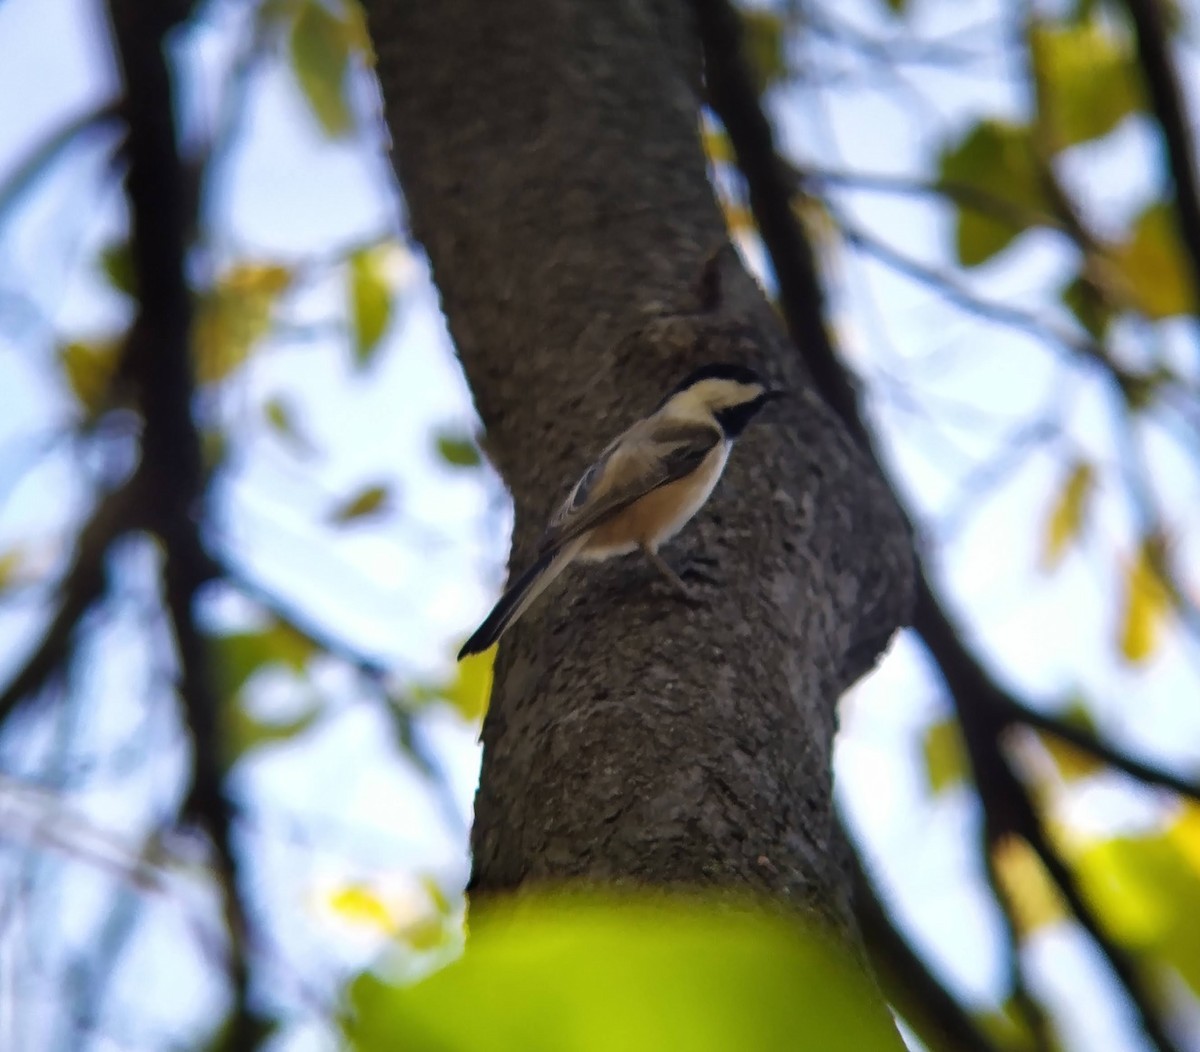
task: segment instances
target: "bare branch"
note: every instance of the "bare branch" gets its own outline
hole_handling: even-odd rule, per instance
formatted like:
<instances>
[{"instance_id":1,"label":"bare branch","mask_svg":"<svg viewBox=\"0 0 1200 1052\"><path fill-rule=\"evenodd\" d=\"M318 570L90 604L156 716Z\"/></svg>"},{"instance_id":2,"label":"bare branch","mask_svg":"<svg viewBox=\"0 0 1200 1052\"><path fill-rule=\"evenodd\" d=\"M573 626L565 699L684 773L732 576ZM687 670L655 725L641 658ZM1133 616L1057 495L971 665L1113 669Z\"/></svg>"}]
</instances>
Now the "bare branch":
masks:
<instances>
[{"instance_id":1,"label":"bare branch","mask_svg":"<svg viewBox=\"0 0 1200 1052\"><path fill-rule=\"evenodd\" d=\"M73 560L64 576L57 610L37 647L0 695L0 724L8 718L21 701L37 693L51 674L62 666L69 656L71 640L82 619L95 601L101 597L106 587L104 561L111 544L122 535L140 526L141 477L139 472L99 501L90 518L80 532Z\"/></svg>"}]
</instances>

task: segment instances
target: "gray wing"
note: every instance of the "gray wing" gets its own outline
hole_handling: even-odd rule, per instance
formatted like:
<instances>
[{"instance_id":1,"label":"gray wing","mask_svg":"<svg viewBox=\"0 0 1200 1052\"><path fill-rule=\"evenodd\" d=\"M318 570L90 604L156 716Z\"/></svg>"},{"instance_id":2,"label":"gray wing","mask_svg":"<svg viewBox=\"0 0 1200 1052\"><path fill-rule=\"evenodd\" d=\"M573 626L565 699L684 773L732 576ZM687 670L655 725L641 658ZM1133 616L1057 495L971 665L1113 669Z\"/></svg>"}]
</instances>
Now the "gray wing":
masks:
<instances>
[{"instance_id":1,"label":"gray wing","mask_svg":"<svg viewBox=\"0 0 1200 1052\"><path fill-rule=\"evenodd\" d=\"M542 539L542 551L564 544L605 521L651 491L685 476L697 468L724 436L717 428L700 423L663 424L646 421L635 425L612 443L586 471L551 520Z\"/></svg>"}]
</instances>

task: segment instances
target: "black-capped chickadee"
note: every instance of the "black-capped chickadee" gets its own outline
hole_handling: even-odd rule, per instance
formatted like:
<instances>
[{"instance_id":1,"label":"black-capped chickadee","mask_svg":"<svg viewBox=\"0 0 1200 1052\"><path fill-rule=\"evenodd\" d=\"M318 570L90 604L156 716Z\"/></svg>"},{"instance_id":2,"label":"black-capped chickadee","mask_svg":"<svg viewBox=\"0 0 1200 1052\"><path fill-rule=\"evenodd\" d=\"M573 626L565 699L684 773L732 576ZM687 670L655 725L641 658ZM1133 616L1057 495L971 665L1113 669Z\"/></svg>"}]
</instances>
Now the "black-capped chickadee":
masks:
<instances>
[{"instance_id":1,"label":"black-capped chickadee","mask_svg":"<svg viewBox=\"0 0 1200 1052\"><path fill-rule=\"evenodd\" d=\"M764 404L783 393L772 389L753 370L737 364L719 363L700 367L675 387L651 413L617 437L585 472L551 520L543 536L537 560L506 591L486 619L462 647L459 658L486 650L517 620L544 589L575 559L597 561L640 549L673 586L686 594L688 588L658 553L659 546L677 533L705 503L724 469L732 444Z\"/></svg>"}]
</instances>

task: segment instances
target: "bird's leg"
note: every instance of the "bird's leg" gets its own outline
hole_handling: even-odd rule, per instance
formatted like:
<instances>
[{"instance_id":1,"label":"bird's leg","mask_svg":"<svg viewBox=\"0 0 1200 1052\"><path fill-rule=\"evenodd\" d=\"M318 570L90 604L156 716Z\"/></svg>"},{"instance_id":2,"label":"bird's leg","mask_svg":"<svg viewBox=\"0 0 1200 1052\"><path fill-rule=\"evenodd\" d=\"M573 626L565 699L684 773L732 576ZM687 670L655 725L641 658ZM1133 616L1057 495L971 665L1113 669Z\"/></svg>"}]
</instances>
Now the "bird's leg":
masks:
<instances>
[{"instance_id":1,"label":"bird's leg","mask_svg":"<svg viewBox=\"0 0 1200 1052\"><path fill-rule=\"evenodd\" d=\"M686 598L692 598L692 593L688 586L672 568L662 556L648 546L642 546L642 550L646 556L677 593Z\"/></svg>"}]
</instances>

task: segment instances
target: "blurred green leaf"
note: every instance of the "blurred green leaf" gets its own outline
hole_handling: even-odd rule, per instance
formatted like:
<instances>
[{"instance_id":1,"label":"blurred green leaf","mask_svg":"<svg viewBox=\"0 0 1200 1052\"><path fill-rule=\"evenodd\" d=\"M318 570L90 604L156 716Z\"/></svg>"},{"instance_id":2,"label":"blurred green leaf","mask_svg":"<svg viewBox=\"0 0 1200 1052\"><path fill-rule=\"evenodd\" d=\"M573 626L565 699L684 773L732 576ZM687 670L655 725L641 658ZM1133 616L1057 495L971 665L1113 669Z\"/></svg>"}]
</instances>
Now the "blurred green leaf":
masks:
<instances>
[{"instance_id":1,"label":"blurred green leaf","mask_svg":"<svg viewBox=\"0 0 1200 1052\"><path fill-rule=\"evenodd\" d=\"M111 381L119 360L121 341L117 339L108 339L92 342L74 341L61 346L58 353L59 361L71 391L82 408L90 415L102 408L109 390Z\"/></svg>"},{"instance_id":2,"label":"blurred green leaf","mask_svg":"<svg viewBox=\"0 0 1200 1052\"><path fill-rule=\"evenodd\" d=\"M876 990L839 947L784 920L780 915L736 910L729 905L664 899L592 901L525 897L518 908L473 908L466 955L415 986L393 986L372 975L361 976L351 987L353 1047L360 1052L392 1050L400 1034L408 1052L659 1052L670 1049L706 1052L803 1048L831 1052L900 1052L904 1046Z\"/></svg>"},{"instance_id":3,"label":"blurred green leaf","mask_svg":"<svg viewBox=\"0 0 1200 1052\"><path fill-rule=\"evenodd\" d=\"M1194 313L1196 309L1195 291L1190 280L1172 209L1162 201L1152 204L1135 219L1127 240L1111 249L1110 257L1115 266L1115 274L1133 307L1150 319L1155 320Z\"/></svg>"},{"instance_id":4,"label":"blurred green leaf","mask_svg":"<svg viewBox=\"0 0 1200 1052\"><path fill-rule=\"evenodd\" d=\"M102 249L100 255L100 268L113 288L131 297L136 296L137 290L136 276L133 264L130 245L128 240L111 244Z\"/></svg>"},{"instance_id":5,"label":"blurred green leaf","mask_svg":"<svg viewBox=\"0 0 1200 1052\"><path fill-rule=\"evenodd\" d=\"M332 138L344 137L353 128L353 119L349 103L349 74L353 26L337 16L318 0L303 0L293 25L290 43L291 63L298 82L313 113L325 133Z\"/></svg>"},{"instance_id":6,"label":"blurred green leaf","mask_svg":"<svg viewBox=\"0 0 1200 1052\"><path fill-rule=\"evenodd\" d=\"M313 725L320 711L319 706L315 705L297 717L281 721L264 721L250 714L241 699L229 698L222 727L222 740L224 761L227 768L247 753L264 745L280 743L296 737Z\"/></svg>"},{"instance_id":7,"label":"blurred green leaf","mask_svg":"<svg viewBox=\"0 0 1200 1052\"><path fill-rule=\"evenodd\" d=\"M391 498L391 492L388 486L381 484L373 484L362 489L349 497L335 507L329 514L329 521L339 524L346 524L387 511Z\"/></svg>"},{"instance_id":8,"label":"blurred green leaf","mask_svg":"<svg viewBox=\"0 0 1200 1052\"><path fill-rule=\"evenodd\" d=\"M279 297L291 284L294 275L288 267L272 264L238 263L221 276L215 287L199 298L193 339L197 378L200 383L214 383L224 379L245 362L256 345L270 330L272 314Z\"/></svg>"},{"instance_id":9,"label":"blurred green leaf","mask_svg":"<svg viewBox=\"0 0 1200 1052\"><path fill-rule=\"evenodd\" d=\"M998 838L991 848L992 865L1009 906L1018 934L1026 935L1067 916L1068 910L1056 886L1046 872L1037 854L1027 841L1018 836L1010 834Z\"/></svg>"},{"instance_id":10,"label":"blurred green leaf","mask_svg":"<svg viewBox=\"0 0 1200 1052\"><path fill-rule=\"evenodd\" d=\"M478 467L481 463L481 457L478 448L473 440L467 436L447 434L437 436L436 443L437 451L442 460L454 467L467 468Z\"/></svg>"},{"instance_id":11,"label":"blurred green leaf","mask_svg":"<svg viewBox=\"0 0 1200 1052\"><path fill-rule=\"evenodd\" d=\"M1159 575L1152 540L1146 539L1140 546L1136 557L1126 565L1123 582L1122 619L1119 648L1125 660L1132 664L1140 664L1151 658L1161 642L1162 630L1171 607L1170 590Z\"/></svg>"},{"instance_id":12,"label":"blurred green leaf","mask_svg":"<svg viewBox=\"0 0 1200 1052\"><path fill-rule=\"evenodd\" d=\"M904 15L907 5L907 0L883 0L893 15L900 16Z\"/></svg>"},{"instance_id":13,"label":"blurred green leaf","mask_svg":"<svg viewBox=\"0 0 1200 1052\"><path fill-rule=\"evenodd\" d=\"M1071 466L1055 498L1047 524L1042 559L1042 569L1051 570L1058 566L1069 545L1078 538L1082 530L1089 499L1095 489L1095 471L1091 464L1085 461L1076 461Z\"/></svg>"},{"instance_id":14,"label":"blurred green leaf","mask_svg":"<svg viewBox=\"0 0 1200 1052\"><path fill-rule=\"evenodd\" d=\"M225 695L231 697L236 695L255 673L270 666L282 666L296 672L303 671L309 660L321 650L316 643L293 626L274 620L270 625L260 630L219 636L214 639L214 659Z\"/></svg>"},{"instance_id":15,"label":"blurred green leaf","mask_svg":"<svg viewBox=\"0 0 1200 1052\"><path fill-rule=\"evenodd\" d=\"M756 77L759 90L763 91L784 77L788 72L785 51L786 27L782 18L771 11L759 8L740 8L739 12L742 22L746 57Z\"/></svg>"},{"instance_id":16,"label":"blurred green leaf","mask_svg":"<svg viewBox=\"0 0 1200 1052\"><path fill-rule=\"evenodd\" d=\"M367 248L354 252L349 259L349 286L350 316L353 335L355 360L360 367L368 365L377 351L390 319L392 308L392 290L386 276L386 260L393 246L386 244Z\"/></svg>"},{"instance_id":17,"label":"blurred green leaf","mask_svg":"<svg viewBox=\"0 0 1200 1052\"><path fill-rule=\"evenodd\" d=\"M1178 816L1164 832L1097 840L1078 852L1073 862L1086 895L1093 902L1115 937L1133 950L1147 955L1173 967L1194 993L1200 994L1200 912L1195 908L1200 899L1200 808L1190 803L1181 806Z\"/></svg>"},{"instance_id":18,"label":"blurred green leaf","mask_svg":"<svg viewBox=\"0 0 1200 1052\"><path fill-rule=\"evenodd\" d=\"M1034 733L1053 761L1061 778L1068 782L1107 771L1109 767L1090 752L1076 748L1050 732L1038 730ZM1082 695L1075 694L1070 697L1065 705L1055 714L1060 722L1072 728L1095 734L1096 726L1090 709Z\"/></svg>"},{"instance_id":19,"label":"blurred green leaf","mask_svg":"<svg viewBox=\"0 0 1200 1052\"><path fill-rule=\"evenodd\" d=\"M292 406L282 398L277 396L268 400L263 407L264 415L270 427L280 438L284 440L298 453L307 456L317 452L316 446L304 431L299 427Z\"/></svg>"},{"instance_id":20,"label":"blurred green leaf","mask_svg":"<svg viewBox=\"0 0 1200 1052\"><path fill-rule=\"evenodd\" d=\"M938 166L941 181L973 187L1017 208L1034 214L1047 212L1029 128L992 119L976 123L955 145L943 152ZM955 244L958 261L965 266L976 266L992 258L1032 224L1019 222L1017 218L955 205Z\"/></svg>"},{"instance_id":21,"label":"blurred green leaf","mask_svg":"<svg viewBox=\"0 0 1200 1052\"><path fill-rule=\"evenodd\" d=\"M1032 31L1030 44L1035 75L1044 92L1044 116L1048 121L1057 147L1066 147L1107 135L1125 118L1140 106L1135 68L1128 44L1096 20L1073 25L1038 24Z\"/></svg>"},{"instance_id":22,"label":"blurred green leaf","mask_svg":"<svg viewBox=\"0 0 1200 1052\"><path fill-rule=\"evenodd\" d=\"M705 126L702 135L702 142L705 153L710 163L714 164L723 163L734 163L735 155L730 141L725 131L717 127Z\"/></svg>"},{"instance_id":23,"label":"blurred green leaf","mask_svg":"<svg viewBox=\"0 0 1200 1052\"><path fill-rule=\"evenodd\" d=\"M16 546L0 552L0 591L7 589L15 580L26 558L26 553L23 548Z\"/></svg>"},{"instance_id":24,"label":"blurred green leaf","mask_svg":"<svg viewBox=\"0 0 1200 1052\"><path fill-rule=\"evenodd\" d=\"M1080 275L1075 275L1060 291L1059 295L1062 303L1075 317L1083 328L1097 341L1103 340L1114 315L1114 310L1105 297L1101 295L1095 287Z\"/></svg>"},{"instance_id":25,"label":"blurred green leaf","mask_svg":"<svg viewBox=\"0 0 1200 1052\"><path fill-rule=\"evenodd\" d=\"M930 792L937 795L965 780L968 774L969 767L957 720L953 718L946 718L931 725L926 729L923 739L923 751Z\"/></svg>"}]
</instances>

